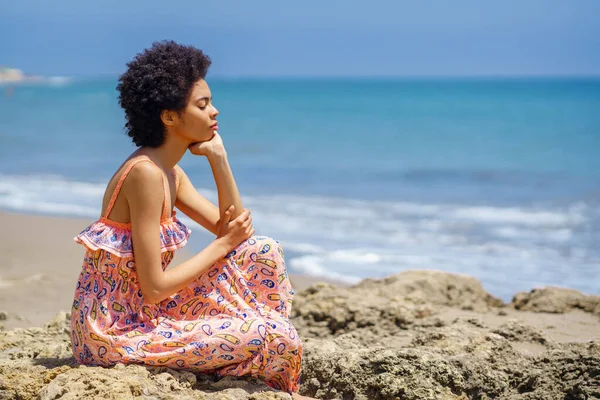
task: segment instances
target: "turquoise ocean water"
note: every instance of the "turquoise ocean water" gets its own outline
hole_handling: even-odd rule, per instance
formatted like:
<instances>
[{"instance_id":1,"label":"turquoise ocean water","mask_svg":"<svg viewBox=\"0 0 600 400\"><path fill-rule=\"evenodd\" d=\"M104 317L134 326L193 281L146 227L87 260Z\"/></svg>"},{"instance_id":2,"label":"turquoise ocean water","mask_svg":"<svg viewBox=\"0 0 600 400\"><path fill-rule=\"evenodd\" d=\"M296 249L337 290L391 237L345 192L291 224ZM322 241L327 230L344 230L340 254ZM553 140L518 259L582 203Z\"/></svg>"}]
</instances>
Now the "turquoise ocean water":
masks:
<instances>
[{"instance_id":1,"label":"turquoise ocean water","mask_svg":"<svg viewBox=\"0 0 600 400\"><path fill-rule=\"evenodd\" d=\"M208 79L219 112L220 129L246 206L252 209L257 233L271 236L283 242L290 271L330 277L354 282L364 277L382 277L405 269L430 268L469 274L481 279L486 289L506 300L517 291L544 285L570 286L588 293L600 293L600 79L418 79ZM0 209L14 211L92 217L97 217L106 182L134 148L123 131L123 115L117 103L116 78L20 85L0 93ZM216 192L207 160L186 154L181 164L201 193L216 202ZM194 234L188 250L199 250L212 238L195 224L190 224Z\"/></svg>"}]
</instances>

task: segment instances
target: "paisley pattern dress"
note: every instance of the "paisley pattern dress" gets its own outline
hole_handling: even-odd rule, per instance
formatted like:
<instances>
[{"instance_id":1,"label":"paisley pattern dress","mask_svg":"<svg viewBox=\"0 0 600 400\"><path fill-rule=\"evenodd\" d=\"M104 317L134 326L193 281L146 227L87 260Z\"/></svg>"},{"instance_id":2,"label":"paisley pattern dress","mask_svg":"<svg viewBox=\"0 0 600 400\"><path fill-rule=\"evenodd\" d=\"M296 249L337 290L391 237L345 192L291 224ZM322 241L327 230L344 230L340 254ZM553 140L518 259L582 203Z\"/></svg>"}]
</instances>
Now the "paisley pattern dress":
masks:
<instances>
[{"instance_id":1,"label":"paisley pattern dress","mask_svg":"<svg viewBox=\"0 0 600 400\"><path fill-rule=\"evenodd\" d=\"M257 235L243 242L199 276L185 288L156 304L144 301L137 275L131 236L131 225L113 221L108 218L123 182L133 165L150 159L143 156L133 160L124 170L104 215L73 239L84 246L86 251L74 296L71 321L71 337L74 356L79 363L87 365L111 366L117 363L131 363L168 367L225 376L251 375L264 381L271 387L291 393L298 391L302 356L302 343L289 319L294 292L287 274L282 247L275 239ZM185 246L191 231L172 214L169 218L166 203L167 189L164 179L165 205L160 225L162 266L165 270L172 260L174 251Z\"/></svg>"}]
</instances>

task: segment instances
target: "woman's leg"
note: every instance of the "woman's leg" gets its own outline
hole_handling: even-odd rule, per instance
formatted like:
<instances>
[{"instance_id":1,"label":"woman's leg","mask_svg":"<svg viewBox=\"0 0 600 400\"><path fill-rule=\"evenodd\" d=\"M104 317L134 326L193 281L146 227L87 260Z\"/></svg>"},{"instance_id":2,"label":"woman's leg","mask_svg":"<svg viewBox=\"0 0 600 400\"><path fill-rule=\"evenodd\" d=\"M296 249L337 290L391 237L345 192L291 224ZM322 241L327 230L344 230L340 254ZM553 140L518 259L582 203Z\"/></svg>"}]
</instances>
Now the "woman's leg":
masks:
<instances>
[{"instance_id":1,"label":"woman's leg","mask_svg":"<svg viewBox=\"0 0 600 400\"><path fill-rule=\"evenodd\" d=\"M241 285L247 287L256 301L267 306L289 319L294 291L288 276L283 250L281 244L272 238L264 236L254 236L241 244L226 257L232 260L231 264L241 272L244 280Z\"/></svg>"}]
</instances>

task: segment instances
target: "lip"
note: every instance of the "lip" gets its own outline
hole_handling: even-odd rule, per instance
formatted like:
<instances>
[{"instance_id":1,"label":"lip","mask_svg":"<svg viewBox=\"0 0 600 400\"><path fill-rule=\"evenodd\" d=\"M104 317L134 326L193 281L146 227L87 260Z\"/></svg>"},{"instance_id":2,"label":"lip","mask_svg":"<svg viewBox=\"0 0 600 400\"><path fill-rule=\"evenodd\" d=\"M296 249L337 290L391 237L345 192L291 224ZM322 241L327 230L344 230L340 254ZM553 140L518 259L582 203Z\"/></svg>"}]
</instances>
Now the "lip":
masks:
<instances>
[{"instance_id":1,"label":"lip","mask_svg":"<svg viewBox=\"0 0 600 400\"><path fill-rule=\"evenodd\" d=\"M216 129L214 130L218 129L218 123L215 123L210 126L211 128L212 129Z\"/></svg>"}]
</instances>

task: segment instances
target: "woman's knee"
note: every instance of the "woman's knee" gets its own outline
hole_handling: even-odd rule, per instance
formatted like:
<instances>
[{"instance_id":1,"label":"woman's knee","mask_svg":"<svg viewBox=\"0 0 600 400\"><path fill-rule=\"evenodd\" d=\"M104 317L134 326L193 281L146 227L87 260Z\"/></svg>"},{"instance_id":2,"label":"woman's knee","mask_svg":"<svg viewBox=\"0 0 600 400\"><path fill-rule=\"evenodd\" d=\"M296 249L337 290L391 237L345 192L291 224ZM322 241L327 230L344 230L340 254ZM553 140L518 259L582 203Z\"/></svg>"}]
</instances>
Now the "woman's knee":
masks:
<instances>
[{"instance_id":1,"label":"woman's knee","mask_svg":"<svg viewBox=\"0 0 600 400\"><path fill-rule=\"evenodd\" d=\"M260 258L262 254L264 256L277 256L283 258L283 249L280 243L276 240L270 237L266 236L253 236L248 239L248 244L253 248L253 252Z\"/></svg>"}]
</instances>

